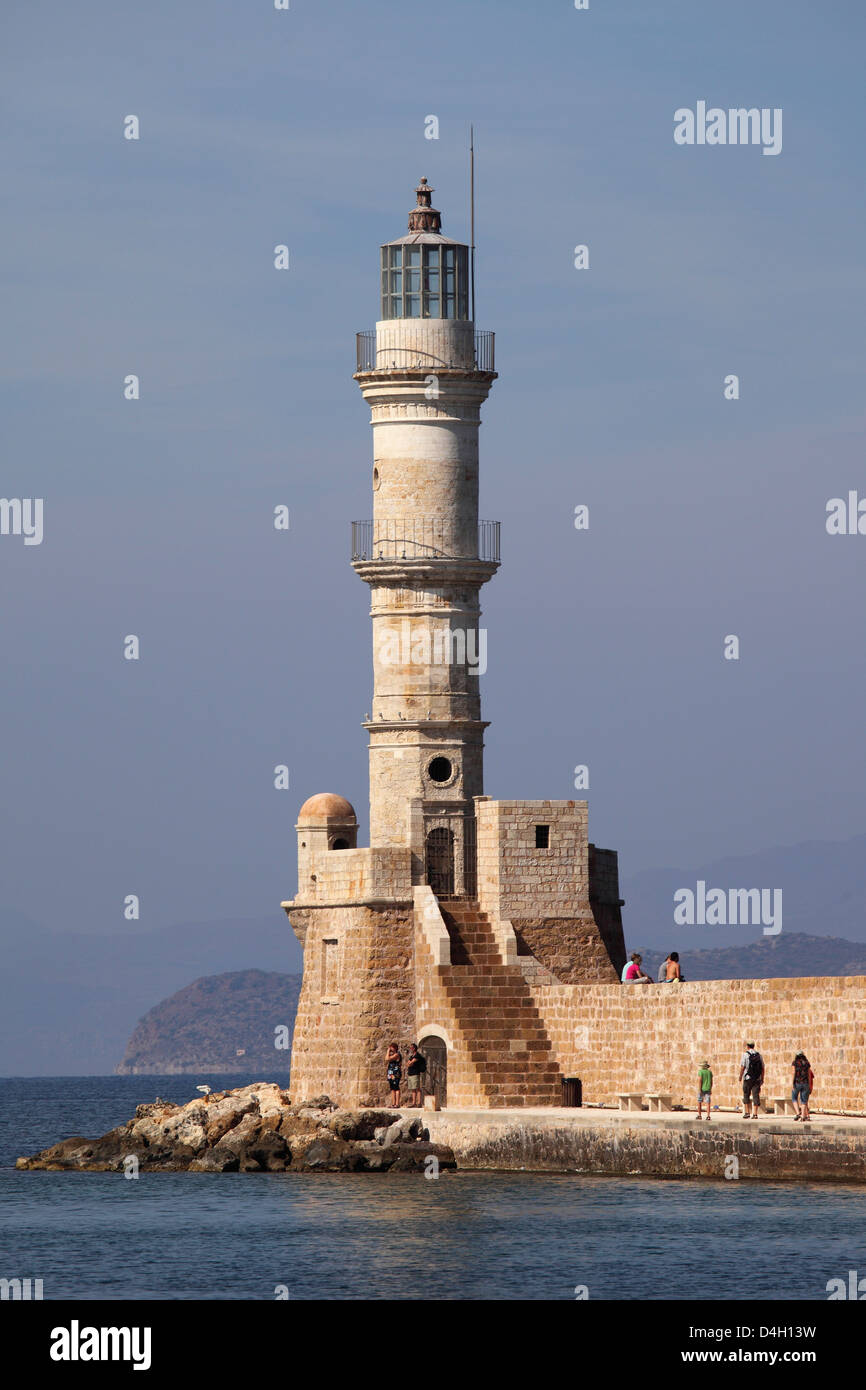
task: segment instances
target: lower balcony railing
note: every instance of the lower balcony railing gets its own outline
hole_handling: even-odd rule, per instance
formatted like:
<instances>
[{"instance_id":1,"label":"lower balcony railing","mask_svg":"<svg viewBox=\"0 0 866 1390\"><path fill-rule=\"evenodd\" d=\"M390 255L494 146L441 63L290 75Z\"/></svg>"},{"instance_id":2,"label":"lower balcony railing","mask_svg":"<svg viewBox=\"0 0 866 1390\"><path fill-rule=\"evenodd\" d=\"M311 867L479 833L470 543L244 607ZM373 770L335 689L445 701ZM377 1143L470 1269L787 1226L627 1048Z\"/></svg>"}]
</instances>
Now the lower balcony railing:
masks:
<instances>
[{"instance_id":1,"label":"lower balcony railing","mask_svg":"<svg viewBox=\"0 0 866 1390\"><path fill-rule=\"evenodd\" d=\"M500 563L500 522L485 520L478 523L476 554L472 555L460 543L451 523L432 518L386 519L352 521L352 562L380 559L459 558L476 558L484 561Z\"/></svg>"}]
</instances>

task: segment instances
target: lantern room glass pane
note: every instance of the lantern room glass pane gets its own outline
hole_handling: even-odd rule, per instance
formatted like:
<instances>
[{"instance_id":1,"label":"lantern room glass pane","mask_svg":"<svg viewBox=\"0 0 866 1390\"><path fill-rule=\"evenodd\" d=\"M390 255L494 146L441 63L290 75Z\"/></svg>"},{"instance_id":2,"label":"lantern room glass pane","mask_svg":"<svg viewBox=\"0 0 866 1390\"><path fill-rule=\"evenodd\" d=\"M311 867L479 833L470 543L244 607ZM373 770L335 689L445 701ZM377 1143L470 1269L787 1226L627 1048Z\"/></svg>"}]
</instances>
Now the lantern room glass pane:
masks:
<instances>
[{"instance_id":1,"label":"lantern room glass pane","mask_svg":"<svg viewBox=\"0 0 866 1390\"><path fill-rule=\"evenodd\" d=\"M421 262L421 247L408 247L406 250L406 264L410 266L420 266Z\"/></svg>"},{"instance_id":2,"label":"lantern room glass pane","mask_svg":"<svg viewBox=\"0 0 866 1390\"><path fill-rule=\"evenodd\" d=\"M392 270L390 274L390 288L392 294L400 294L402 291L402 271L398 270Z\"/></svg>"},{"instance_id":3,"label":"lantern room glass pane","mask_svg":"<svg viewBox=\"0 0 866 1390\"><path fill-rule=\"evenodd\" d=\"M420 295L416 294L410 294L406 296L406 317L421 317L421 312Z\"/></svg>"},{"instance_id":4,"label":"lantern room glass pane","mask_svg":"<svg viewBox=\"0 0 866 1390\"><path fill-rule=\"evenodd\" d=\"M426 261L429 268L438 268L439 264L439 247L428 247L426 250Z\"/></svg>"},{"instance_id":5,"label":"lantern room glass pane","mask_svg":"<svg viewBox=\"0 0 866 1390\"><path fill-rule=\"evenodd\" d=\"M440 301L438 295L428 295L425 295L425 317L440 317Z\"/></svg>"},{"instance_id":6,"label":"lantern room glass pane","mask_svg":"<svg viewBox=\"0 0 866 1390\"><path fill-rule=\"evenodd\" d=\"M394 296L391 300L391 311L389 317L394 318L399 318L403 316L402 305L402 297Z\"/></svg>"}]
</instances>

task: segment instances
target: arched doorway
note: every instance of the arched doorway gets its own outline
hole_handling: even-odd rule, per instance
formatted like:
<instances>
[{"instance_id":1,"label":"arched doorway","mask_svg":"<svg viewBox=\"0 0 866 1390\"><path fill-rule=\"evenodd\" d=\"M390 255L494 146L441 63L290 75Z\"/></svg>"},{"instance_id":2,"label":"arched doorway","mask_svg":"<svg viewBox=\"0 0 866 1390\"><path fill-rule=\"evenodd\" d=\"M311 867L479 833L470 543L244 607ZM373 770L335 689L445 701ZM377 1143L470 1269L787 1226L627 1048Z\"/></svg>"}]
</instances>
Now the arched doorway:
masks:
<instances>
[{"instance_id":1,"label":"arched doorway","mask_svg":"<svg viewBox=\"0 0 866 1390\"><path fill-rule=\"evenodd\" d=\"M434 1035L426 1035L419 1040L418 1048L425 1058L427 1063L424 1089L426 1094L437 1096L441 1108L445 1108L447 1101L447 1048L443 1039Z\"/></svg>"},{"instance_id":2,"label":"arched doorway","mask_svg":"<svg viewBox=\"0 0 866 1390\"><path fill-rule=\"evenodd\" d=\"M454 856L454 832L445 826L436 826L428 831L425 842L426 874L427 882L437 897L454 895L455 889Z\"/></svg>"}]
</instances>

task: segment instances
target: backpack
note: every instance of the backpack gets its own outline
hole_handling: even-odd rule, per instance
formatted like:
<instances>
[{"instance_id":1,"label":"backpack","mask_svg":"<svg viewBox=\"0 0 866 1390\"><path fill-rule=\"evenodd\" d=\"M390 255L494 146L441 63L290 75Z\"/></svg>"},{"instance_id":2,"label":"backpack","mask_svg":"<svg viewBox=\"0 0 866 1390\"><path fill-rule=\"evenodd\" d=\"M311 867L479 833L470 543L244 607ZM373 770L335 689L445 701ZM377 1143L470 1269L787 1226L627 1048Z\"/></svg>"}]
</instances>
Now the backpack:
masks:
<instances>
[{"instance_id":1,"label":"backpack","mask_svg":"<svg viewBox=\"0 0 866 1390\"><path fill-rule=\"evenodd\" d=\"M426 1059L420 1052L416 1052L415 1056L413 1060L416 1065L416 1070L415 1074L422 1075L426 1073L427 1067Z\"/></svg>"},{"instance_id":2,"label":"backpack","mask_svg":"<svg viewBox=\"0 0 866 1390\"><path fill-rule=\"evenodd\" d=\"M760 1053L756 1049L749 1054L749 1059L744 1078L752 1082L758 1081L763 1076L763 1061Z\"/></svg>"}]
</instances>

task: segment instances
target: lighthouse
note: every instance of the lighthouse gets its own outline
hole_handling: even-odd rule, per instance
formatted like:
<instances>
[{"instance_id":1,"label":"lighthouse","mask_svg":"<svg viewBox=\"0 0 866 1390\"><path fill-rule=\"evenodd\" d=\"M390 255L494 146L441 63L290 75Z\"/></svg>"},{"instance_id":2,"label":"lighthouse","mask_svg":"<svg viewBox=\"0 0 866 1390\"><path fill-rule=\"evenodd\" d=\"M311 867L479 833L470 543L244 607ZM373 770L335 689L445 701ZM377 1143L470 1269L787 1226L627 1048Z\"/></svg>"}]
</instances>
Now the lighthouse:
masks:
<instances>
[{"instance_id":1,"label":"lighthouse","mask_svg":"<svg viewBox=\"0 0 866 1390\"><path fill-rule=\"evenodd\" d=\"M377 326L357 334L355 380L371 413L371 516L351 523L351 564L368 589L372 637L372 696L366 728L369 748L370 846L359 846L356 811L344 797L331 791L308 796L296 819L298 892L282 905L305 954L303 981L292 1043L291 1090L298 1100L324 1095L347 1106L381 1105L386 1095L384 1056L389 1043L417 1041L428 1060L428 1100L438 1105L492 1106L561 1105L566 1071L577 1072L568 987L590 982L617 983L624 956L616 854L588 842L586 800L494 801L484 794L480 680L486 667L486 633L481 623L480 591L500 566L500 523L479 518L479 435L482 408L495 379L494 335L474 326L472 250L444 233L432 186L420 179L405 233L379 246Z\"/></svg>"},{"instance_id":2,"label":"lighthouse","mask_svg":"<svg viewBox=\"0 0 866 1390\"><path fill-rule=\"evenodd\" d=\"M479 434L482 407L495 378L493 333L477 331L470 316L470 248L442 233L440 212L432 206L433 189L421 179L405 234L380 247L380 315L374 331L358 334L356 380L370 411L373 437L372 518L354 523L352 563L370 591L373 645L373 696L368 723L371 845L410 846L424 861L442 893L472 887L474 798L483 795L483 721L481 717L480 678L486 663L486 633L480 629L480 591L499 566L499 523L479 520Z\"/></svg>"}]
</instances>

